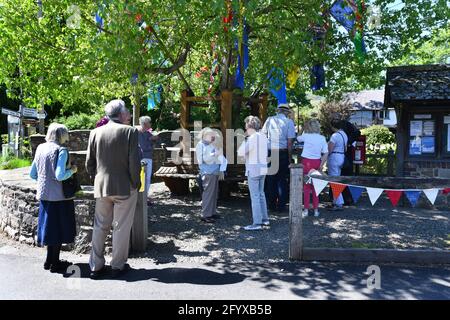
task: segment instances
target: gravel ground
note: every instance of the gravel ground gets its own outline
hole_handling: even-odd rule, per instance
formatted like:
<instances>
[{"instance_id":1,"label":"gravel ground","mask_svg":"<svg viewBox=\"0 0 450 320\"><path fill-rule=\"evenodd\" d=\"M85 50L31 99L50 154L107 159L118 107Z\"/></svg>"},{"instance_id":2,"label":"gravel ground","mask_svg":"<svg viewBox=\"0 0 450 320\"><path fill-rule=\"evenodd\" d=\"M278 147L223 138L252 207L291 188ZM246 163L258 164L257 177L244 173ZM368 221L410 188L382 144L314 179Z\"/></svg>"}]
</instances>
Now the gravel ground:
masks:
<instances>
[{"instance_id":1,"label":"gravel ground","mask_svg":"<svg viewBox=\"0 0 450 320\"><path fill-rule=\"evenodd\" d=\"M245 186L237 193L232 193L232 198L225 200L219 200L218 213L223 217L214 224L206 224L199 221L201 209L200 196L196 193L183 197L173 197L163 183L153 183L151 189L155 205L149 207L149 248L146 256L157 263L180 262L215 262L219 261L244 262L262 261L271 262L286 261L288 256L288 214L270 213L271 226L262 231L243 231L242 227L251 223L250 200ZM450 210L446 211L431 210L402 207L394 209L387 199L380 198L373 208L365 197L361 199L357 207L350 207L338 212L332 212L322 209L320 218L309 217L303 220L305 246L310 247L377 248L428 249L450 249Z\"/></svg>"}]
</instances>

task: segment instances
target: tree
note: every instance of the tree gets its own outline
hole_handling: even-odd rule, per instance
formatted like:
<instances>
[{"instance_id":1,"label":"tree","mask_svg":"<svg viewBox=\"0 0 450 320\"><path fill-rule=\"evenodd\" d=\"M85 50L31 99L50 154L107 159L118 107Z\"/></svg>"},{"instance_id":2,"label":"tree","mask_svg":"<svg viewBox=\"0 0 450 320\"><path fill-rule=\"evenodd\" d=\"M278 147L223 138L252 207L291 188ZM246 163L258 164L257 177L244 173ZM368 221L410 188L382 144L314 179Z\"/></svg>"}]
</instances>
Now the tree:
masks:
<instances>
[{"instance_id":1,"label":"tree","mask_svg":"<svg viewBox=\"0 0 450 320\"><path fill-rule=\"evenodd\" d=\"M177 100L182 89L192 90L196 95L207 95L212 64L216 56L220 69L213 82L213 95L224 89L234 89L237 51L235 45L242 39L243 21L249 26L250 65L245 74L246 85L243 93L250 96L267 88L267 76L274 66L288 72L296 66L300 71L300 78L291 92L303 94L310 89L309 69L313 64L324 63L326 68L327 88L322 90L325 95L341 91L353 91L381 85L383 81L381 72L389 61L394 61L407 54L411 42L420 43L447 22L449 11L445 0L403 0L404 8L391 0L374 0L369 3L380 7L382 23L365 34L368 51L364 64L358 62L349 35L333 20L324 14L332 1L248 0L160 0L142 1L108 0L96 1L42 0L42 7L33 0L0 0L0 82L6 85L11 96L21 97L30 107L60 101L66 110L77 104L84 103L88 109L97 108L112 97L131 97L133 103L139 105L151 84L163 84L167 100ZM314 41L311 26L329 24L324 42ZM94 18L96 12L104 24L97 23ZM227 20L231 12L234 19Z\"/></svg>"}]
</instances>

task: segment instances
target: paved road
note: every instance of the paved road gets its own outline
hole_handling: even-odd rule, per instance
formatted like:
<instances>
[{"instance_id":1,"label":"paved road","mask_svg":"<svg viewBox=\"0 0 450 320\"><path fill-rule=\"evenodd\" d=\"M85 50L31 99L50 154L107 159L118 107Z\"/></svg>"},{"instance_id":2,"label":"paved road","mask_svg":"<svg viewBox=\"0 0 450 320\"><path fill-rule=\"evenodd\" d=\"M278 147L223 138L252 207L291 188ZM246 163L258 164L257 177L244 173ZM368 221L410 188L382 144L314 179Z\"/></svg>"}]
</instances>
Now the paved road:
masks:
<instances>
[{"instance_id":1,"label":"paved road","mask_svg":"<svg viewBox=\"0 0 450 320\"><path fill-rule=\"evenodd\" d=\"M246 263L232 264L214 263L199 265L180 263L156 264L142 258L130 259L130 264L134 269L121 279L114 280L108 279L95 281L88 279L87 255L78 256L64 252L63 258L73 260L80 269L80 277L55 274L43 270L42 265L44 250L40 248L18 247L3 244L0 248L0 299L194 299L323 299L450 299L450 267L441 267L381 266L381 289L367 289L367 265L330 264L316 263Z\"/></svg>"}]
</instances>

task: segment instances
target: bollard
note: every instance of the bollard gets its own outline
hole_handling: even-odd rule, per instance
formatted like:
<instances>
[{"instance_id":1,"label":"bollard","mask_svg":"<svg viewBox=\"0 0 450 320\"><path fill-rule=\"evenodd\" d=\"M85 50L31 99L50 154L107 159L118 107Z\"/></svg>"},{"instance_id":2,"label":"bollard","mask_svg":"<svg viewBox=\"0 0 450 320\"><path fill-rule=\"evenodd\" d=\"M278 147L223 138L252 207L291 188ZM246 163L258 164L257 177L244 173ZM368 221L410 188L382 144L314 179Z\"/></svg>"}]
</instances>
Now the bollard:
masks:
<instances>
[{"instance_id":1,"label":"bollard","mask_svg":"<svg viewBox=\"0 0 450 320\"><path fill-rule=\"evenodd\" d=\"M138 196L132 229L131 234L131 252L146 252L146 247L148 235L148 215L147 196L145 193L145 170L146 164L142 164L141 172L144 171L144 174L141 174L141 187L138 191Z\"/></svg>"},{"instance_id":2,"label":"bollard","mask_svg":"<svg viewBox=\"0 0 450 320\"><path fill-rule=\"evenodd\" d=\"M303 165L299 164L290 164L290 189L289 212L289 259L296 260L302 260L303 242L302 215L303 189Z\"/></svg>"}]
</instances>

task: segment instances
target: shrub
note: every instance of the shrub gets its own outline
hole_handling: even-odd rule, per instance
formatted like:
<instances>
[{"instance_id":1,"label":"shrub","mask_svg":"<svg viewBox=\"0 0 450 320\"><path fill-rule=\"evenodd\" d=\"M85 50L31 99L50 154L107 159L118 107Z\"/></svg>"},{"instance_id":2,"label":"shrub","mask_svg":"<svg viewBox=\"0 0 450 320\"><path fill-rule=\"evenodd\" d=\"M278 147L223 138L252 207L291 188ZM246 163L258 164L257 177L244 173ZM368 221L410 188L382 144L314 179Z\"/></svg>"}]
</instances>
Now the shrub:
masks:
<instances>
[{"instance_id":1,"label":"shrub","mask_svg":"<svg viewBox=\"0 0 450 320\"><path fill-rule=\"evenodd\" d=\"M396 142L394 134L387 128L381 125L374 125L367 128L362 129L361 131L362 135L366 135L366 142L368 146L383 145L388 144L392 144Z\"/></svg>"},{"instance_id":2,"label":"shrub","mask_svg":"<svg viewBox=\"0 0 450 320\"><path fill-rule=\"evenodd\" d=\"M19 168L26 167L31 165L31 161L28 159L20 159L10 155L9 156L0 158L0 170L7 170Z\"/></svg>"},{"instance_id":3,"label":"shrub","mask_svg":"<svg viewBox=\"0 0 450 320\"><path fill-rule=\"evenodd\" d=\"M69 130L88 129L94 129L96 125L96 122L102 117L96 114L92 114L80 113L81 114L76 114L68 116L62 116L57 118L56 117L54 121L65 125Z\"/></svg>"},{"instance_id":4,"label":"shrub","mask_svg":"<svg viewBox=\"0 0 450 320\"><path fill-rule=\"evenodd\" d=\"M319 107L318 114L318 118L320 122L323 134L330 137L333 132L331 125L331 121L332 117L335 113L339 113L342 120L343 119L348 119L352 112L351 107L352 107L349 101L345 99L340 100L332 100L321 103Z\"/></svg>"}]
</instances>

